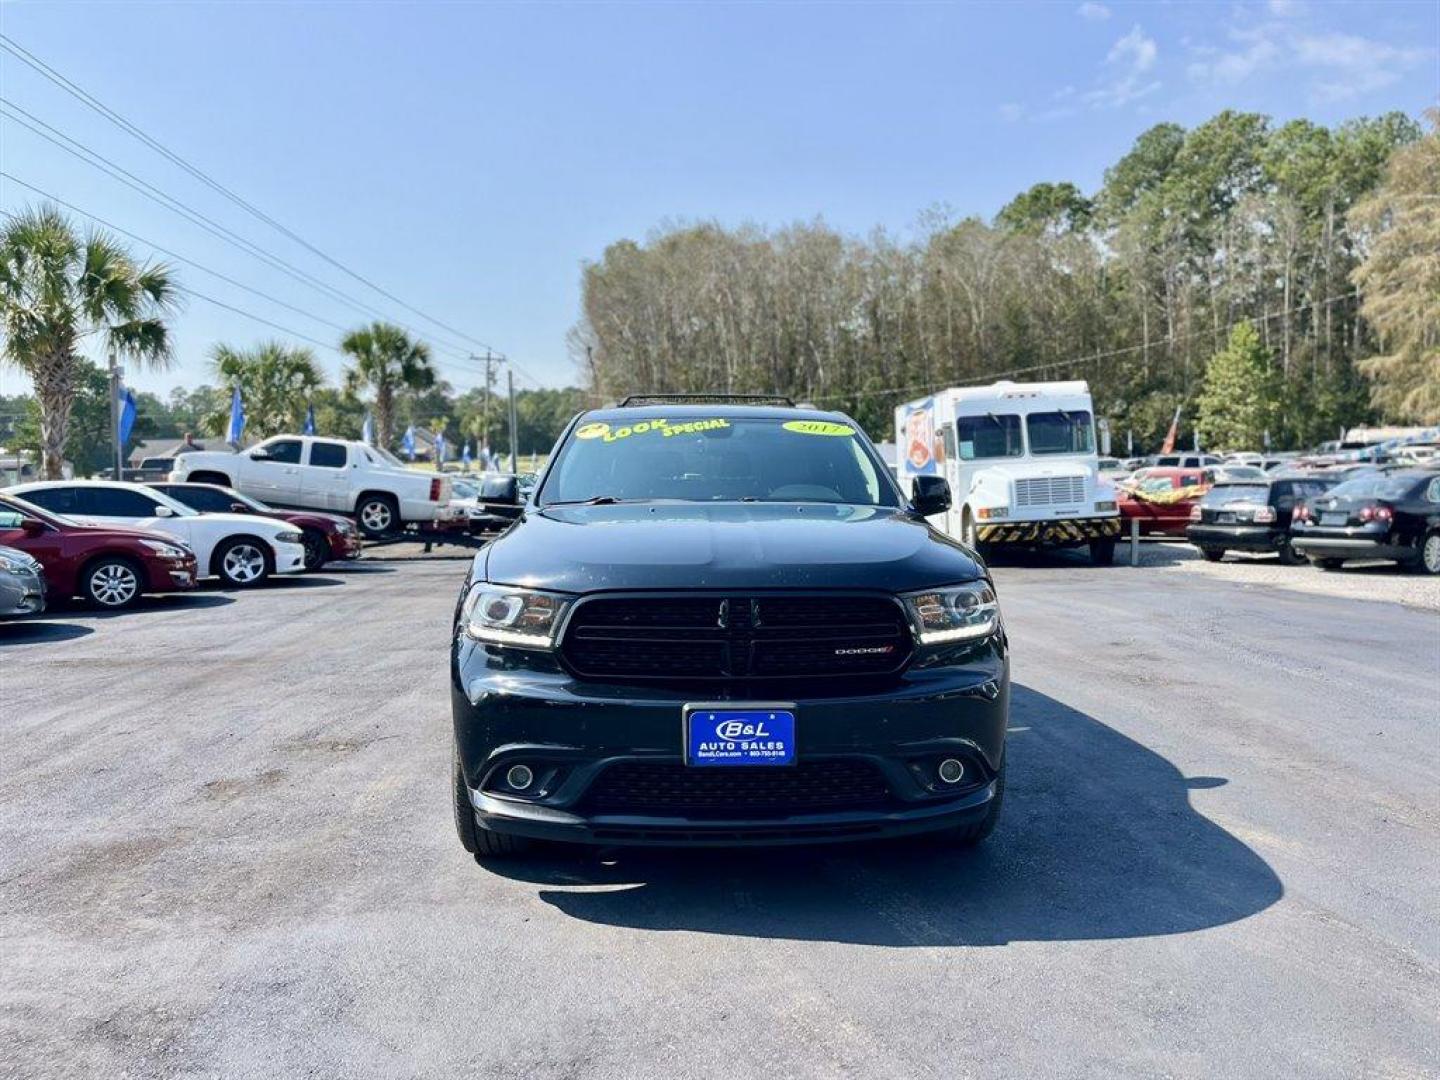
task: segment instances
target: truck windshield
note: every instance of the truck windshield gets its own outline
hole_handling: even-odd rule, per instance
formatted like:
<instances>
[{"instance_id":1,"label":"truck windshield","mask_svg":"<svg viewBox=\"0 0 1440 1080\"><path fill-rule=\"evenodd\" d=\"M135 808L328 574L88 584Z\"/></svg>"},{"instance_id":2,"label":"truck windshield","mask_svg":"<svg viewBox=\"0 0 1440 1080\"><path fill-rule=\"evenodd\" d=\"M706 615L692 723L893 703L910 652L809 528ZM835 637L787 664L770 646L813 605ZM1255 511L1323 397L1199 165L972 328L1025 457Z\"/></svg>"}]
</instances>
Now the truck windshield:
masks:
<instances>
[{"instance_id":1,"label":"truck windshield","mask_svg":"<svg viewBox=\"0 0 1440 1080\"><path fill-rule=\"evenodd\" d=\"M613 420L581 422L563 445L541 492L541 505L658 500L707 501L810 502L876 506L898 506L896 491L864 441L864 436L849 424L817 419L764 418L689 414L663 418L642 416L625 423Z\"/></svg>"},{"instance_id":2,"label":"truck windshield","mask_svg":"<svg viewBox=\"0 0 1440 1080\"><path fill-rule=\"evenodd\" d=\"M1091 414L1086 411L1055 411L1029 414L1026 419L1031 453L1035 455L1058 454L1088 454L1094 451L1093 428Z\"/></svg>"},{"instance_id":3,"label":"truck windshield","mask_svg":"<svg viewBox=\"0 0 1440 1080\"><path fill-rule=\"evenodd\" d=\"M956 425L959 447L959 457L963 460L972 460L1023 456L1024 450L1019 416L1012 414L1000 415L989 413L981 416L963 416L957 418Z\"/></svg>"}]
</instances>

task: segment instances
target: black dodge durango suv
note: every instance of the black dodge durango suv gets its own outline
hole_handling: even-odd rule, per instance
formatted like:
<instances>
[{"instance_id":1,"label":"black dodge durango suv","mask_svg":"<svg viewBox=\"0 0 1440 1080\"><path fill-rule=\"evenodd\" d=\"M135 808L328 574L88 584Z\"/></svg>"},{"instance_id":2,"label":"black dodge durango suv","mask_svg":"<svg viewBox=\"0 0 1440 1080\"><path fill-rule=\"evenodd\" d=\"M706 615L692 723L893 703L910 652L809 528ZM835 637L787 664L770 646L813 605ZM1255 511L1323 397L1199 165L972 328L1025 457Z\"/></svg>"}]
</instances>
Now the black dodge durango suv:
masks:
<instances>
[{"instance_id":1,"label":"black dodge durango suv","mask_svg":"<svg viewBox=\"0 0 1440 1080\"><path fill-rule=\"evenodd\" d=\"M579 416L569 424L518 521L476 556L457 605L452 650L454 810L461 844L479 859L513 854L534 838L611 845L801 844L927 832L961 845L979 842L995 825L1003 797L1009 685L1008 643L989 573L973 552L926 524L951 498L940 477L919 477L911 499L902 494L866 436L844 415L786 406L649 399Z\"/></svg>"}]
</instances>

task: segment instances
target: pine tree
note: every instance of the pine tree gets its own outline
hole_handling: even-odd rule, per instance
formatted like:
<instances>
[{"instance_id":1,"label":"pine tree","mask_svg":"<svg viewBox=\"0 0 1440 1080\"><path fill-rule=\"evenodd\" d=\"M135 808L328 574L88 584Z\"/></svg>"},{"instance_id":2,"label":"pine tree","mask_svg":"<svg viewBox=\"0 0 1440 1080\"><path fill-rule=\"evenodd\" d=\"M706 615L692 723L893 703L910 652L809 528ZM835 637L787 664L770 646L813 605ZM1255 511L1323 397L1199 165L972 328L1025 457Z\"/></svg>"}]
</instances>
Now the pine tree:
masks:
<instances>
[{"instance_id":1,"label":"pine tree","mask_svg":"<svg viewBox=\"0 0 1440 1080\"><path fill-rule=\"evenodd\" d=\"M1230 335L1226 348L1212 357L1208 364L1197 406L1197 428L1208 450L1251 450L1261 447L1266 431L1275 432L1280 415L1282 385L1269 355L1252 323L1244 322L1235 326Z\"/></svg>"}]
</instances>

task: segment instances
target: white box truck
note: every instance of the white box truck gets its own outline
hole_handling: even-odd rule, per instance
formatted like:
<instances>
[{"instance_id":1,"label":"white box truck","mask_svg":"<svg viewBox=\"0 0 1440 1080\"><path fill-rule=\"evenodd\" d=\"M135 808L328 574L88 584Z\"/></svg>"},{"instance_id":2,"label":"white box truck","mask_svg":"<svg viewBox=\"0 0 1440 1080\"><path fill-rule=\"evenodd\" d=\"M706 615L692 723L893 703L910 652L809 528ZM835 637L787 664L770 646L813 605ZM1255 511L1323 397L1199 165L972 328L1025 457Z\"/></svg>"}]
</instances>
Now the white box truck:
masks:
<instances>
[{"instance_id":1,"label":"white box truck","mask_svg":"<svg viewBox=\"0 0 1440 1080\"><path fill-rule=\"evenodd\" d=\"M932 525L982 554L997 545L1067 547L1088 545L1093 562L1104 566L1112 562L1121 524L1113 485L1099 474L1092 401L1086 381L1022 383L1002 381L989 386L947 389L896 408L897 477L908 494L917 475L937 475L946 479L953 495L951 509L930 519Z\"/></svg>"}]
</instances>

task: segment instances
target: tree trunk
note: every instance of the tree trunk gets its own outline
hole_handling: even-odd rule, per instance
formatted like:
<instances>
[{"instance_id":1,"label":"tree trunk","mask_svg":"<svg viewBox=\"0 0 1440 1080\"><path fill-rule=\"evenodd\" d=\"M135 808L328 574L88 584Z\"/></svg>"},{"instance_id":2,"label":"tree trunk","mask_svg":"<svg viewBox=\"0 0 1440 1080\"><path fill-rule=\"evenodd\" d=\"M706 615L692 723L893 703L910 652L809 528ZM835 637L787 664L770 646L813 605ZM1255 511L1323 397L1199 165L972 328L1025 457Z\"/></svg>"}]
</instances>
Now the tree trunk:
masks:
<instances>
[{"instance_id":1,"label":"tree trunk","mask_svg":"<svg viewBox=\"0 0 1440 1080\"><path fill-rule=\"evenodd\" d=\"M63 464L75 395L75 361L68 348L52 351L41 359L39 365L31 374L41 413L41 433L42 447L41 478L45 480L63 480Z\"/></svg>"},{"instance_id":2,"label":"tree trunk","mask_svg":"<svg viewBox=\"0 0 1440 1080\"><path fill-rule=\"evenodd\" d=\"M387 385L378 386L376 391L375 414L377 441L379 446L388 449L391 445L393 433L393 389Z\"/></svg>"}]
</instances>

